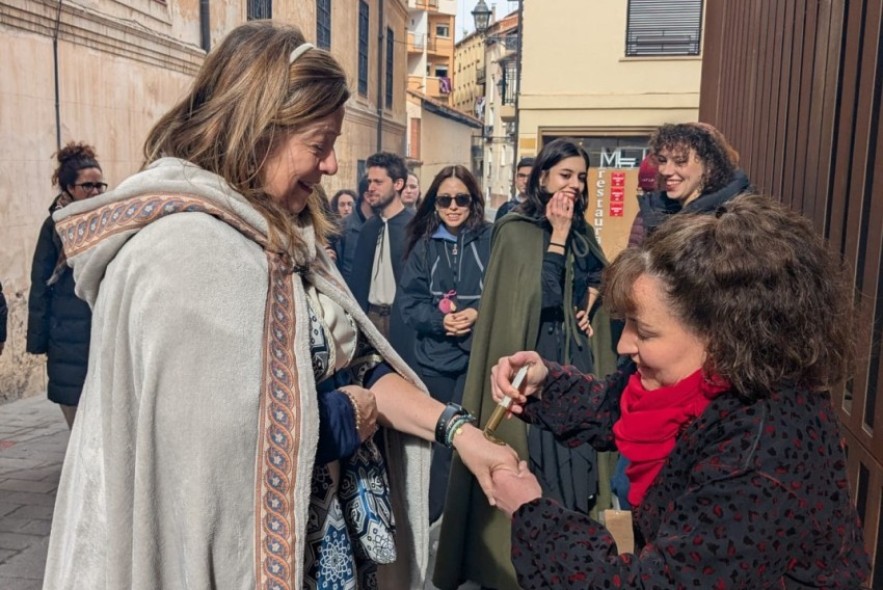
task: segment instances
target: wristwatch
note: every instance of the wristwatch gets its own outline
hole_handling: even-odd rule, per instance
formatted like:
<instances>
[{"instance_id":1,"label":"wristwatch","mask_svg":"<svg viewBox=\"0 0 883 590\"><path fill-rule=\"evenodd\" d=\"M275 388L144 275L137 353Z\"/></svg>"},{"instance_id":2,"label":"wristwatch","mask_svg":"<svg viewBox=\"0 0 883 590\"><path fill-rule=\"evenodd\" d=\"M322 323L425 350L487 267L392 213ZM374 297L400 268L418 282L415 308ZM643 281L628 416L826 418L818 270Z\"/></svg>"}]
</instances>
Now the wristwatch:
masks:
<instances>
[{"instance_id":1,"label":"wristwatch","mask_svg":"<svg viewBox=\"0 0 883 590\"><path fill-rule=\"evenodd\" d=\"M437 422L435 430L435 441L442 445L448 446L447 437L447 430L453 419L459 416L467 416L472 418L467 410L460 405L452 402L449 402L441 414Z\"/></svg>"}]
</instances>

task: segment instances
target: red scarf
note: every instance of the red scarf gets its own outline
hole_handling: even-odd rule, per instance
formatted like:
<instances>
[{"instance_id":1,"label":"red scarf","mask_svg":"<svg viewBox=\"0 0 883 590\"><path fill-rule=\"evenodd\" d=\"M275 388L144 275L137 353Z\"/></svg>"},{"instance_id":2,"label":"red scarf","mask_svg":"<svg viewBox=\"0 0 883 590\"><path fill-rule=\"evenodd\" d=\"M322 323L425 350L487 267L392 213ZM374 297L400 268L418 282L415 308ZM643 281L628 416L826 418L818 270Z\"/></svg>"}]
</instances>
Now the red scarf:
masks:
<instances>
[{"instance_id":1,"label":"red scarf","mask_svg":"<svg viewBox=\"0 0 883 590\"><path fill-rule=\"evenodd\" d=\"M628 501L633 506L639 506L647 490L655 479L675 445L678 435L696 418L700 415L715 396L730 387L721 379L706 380L701 369L671 386L662 387L649 391L643 387L639 372L631 376L620 400L621 416L614 426L613 430L618 450L631 462L625 471L630 483Z\"/></svg>"}]
</instances>

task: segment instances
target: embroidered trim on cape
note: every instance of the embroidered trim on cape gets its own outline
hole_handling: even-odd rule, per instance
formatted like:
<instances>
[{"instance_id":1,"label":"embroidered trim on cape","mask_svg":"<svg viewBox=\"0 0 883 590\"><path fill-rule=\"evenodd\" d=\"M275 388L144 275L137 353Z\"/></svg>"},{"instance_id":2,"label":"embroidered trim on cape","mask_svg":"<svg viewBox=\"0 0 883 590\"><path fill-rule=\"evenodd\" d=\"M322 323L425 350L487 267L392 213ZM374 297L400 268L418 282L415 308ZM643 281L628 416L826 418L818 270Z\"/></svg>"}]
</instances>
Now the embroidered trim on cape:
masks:
<instances>
[{"instance_id":1,"label":"embroidered trim on cape","mask_svg":"<svg viewBox=\"0 0 883 590\"><path fill-rule=\"evenodd\" d=\"M300 435L300 402L293 350L295 337L294 296L292 268L280 256L268 252L269 280L268 300L266 308L262 387L258 439L259 444L256 519L256 541L255 545L257 588L269 590L294 590L294 575L299 564L293 563L296 532L304 528L297 524L293 496L296 482Z\"/></svg>"},{"instance_id":2,"label":"embroidered trim on cape","mask_svg":"<svg viewBox=\"0 0 883 590\"><path fill-rule=\"evenodd\" d=\"M296 522L294 495L300 449L300 401L294 355L295 315L293 276L294 268L288 256L266 250L268 239L242 218L214 204L206 198L192 195L154 194L139 196L109 204L94 210L69 217L55 224L68 259L91 248L102 240L116 234L139 230L157 219L176 213L196 212L208 214L230 225L265 249L268 259L269 286L264 325L264 342L257 458L255 528L255 575L258 589L267 590L293 590L299 565L294 563L297 532L305 528Z\"/></svg>"},{"instance_id":3,"label":"embroidered trim on cape","mask_svg":"<svg viewBox=\"0 0 883 590\"><path fill-rule=\"evenodd\" d=\"M267 245L267 239L241 218L201 197L176 195L144 195L116 202L85 213L74 215L61 221L56 224L56 231L60 237L68 260L104 239L115 234L139 229L160 218L174 213L191 212L205 213L224 221L263 247Z\"/></svg>"}]
</instances>

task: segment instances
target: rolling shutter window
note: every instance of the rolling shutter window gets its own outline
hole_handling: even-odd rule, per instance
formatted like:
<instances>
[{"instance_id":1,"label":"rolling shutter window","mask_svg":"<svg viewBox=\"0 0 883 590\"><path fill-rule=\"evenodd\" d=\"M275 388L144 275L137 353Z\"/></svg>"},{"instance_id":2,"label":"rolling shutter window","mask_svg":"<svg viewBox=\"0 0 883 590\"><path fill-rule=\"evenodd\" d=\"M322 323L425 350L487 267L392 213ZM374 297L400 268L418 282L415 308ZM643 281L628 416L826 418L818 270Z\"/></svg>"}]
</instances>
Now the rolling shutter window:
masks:
<instances>
[{"instance_id":1,"label":"rolling shutter window","mask_svg":"<svg viewBox=\"0 0 883 590\"><path fill-rule=\"evenodd\" d=\"M702 12L702 0L629 0L628 8L626 44L626 56L678 56L699 55L701 50Z\"/></svg>"}]
</instances>

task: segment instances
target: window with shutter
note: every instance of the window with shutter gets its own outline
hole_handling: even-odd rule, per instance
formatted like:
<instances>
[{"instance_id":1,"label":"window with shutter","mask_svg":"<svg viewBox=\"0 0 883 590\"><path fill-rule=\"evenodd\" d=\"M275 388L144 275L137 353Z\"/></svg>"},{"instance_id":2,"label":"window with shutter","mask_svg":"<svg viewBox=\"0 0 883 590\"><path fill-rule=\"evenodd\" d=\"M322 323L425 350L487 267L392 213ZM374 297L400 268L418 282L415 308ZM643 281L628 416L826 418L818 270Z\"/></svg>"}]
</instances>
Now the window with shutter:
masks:
<instances>
[{"instance_id":1,"label":"window with shutter","mask_svg":"<svg viewBox=\"0 0 883 590\"><path fill-rule=\"evenodd\" d=\"M318 47L328 50L331 46L331 0L317 0L317 34L316 38Z\"/></svg>"},{"instance_id":2,"label":"window with shutter","mask_svg":"<svg viewBox=\"0 0 883 590\"><path fill-rule=\"evenodd\" d=\"M362 0L360 0L359 5L358 30L358 90L361 95L367 96L368 92L369 60L369 7L367 3Z\"/></svg>"},{"instance_id":3,"label":"window with shutter","mask_svg":"<svg viewBox=\"0 0 883 590\"><path fill-rule=\"evenodd\" d=\"M394 90L393 86L394 82L394 54L395 48L394 33L391 28L387 28L386 35L386 65L385 80L386 84L385 101L385 107L392 110L393 104Z\"/></svg>"},{"instance_id":4,"label":"window with shutter","mask_svg":"<svg viewBox=\"0 0 883 590\"><path fill-rule=\"evenodd\" d=\"M626 39L626 56L676 56L699 55L701 50L702 15L703 5L702 0L629 0Z\"/></svg>"},{"instance_id":5,"label":"window with shutter","mask_svg":"<svg viewBox=\"0 0 883 590\"><path fill-rule=\"evenodd\" d=\"M247 8L247 15L246 13L247 20L266 19L272 18L272 0L248 0L246 10Z\"/></svg>"}]
</instances>

